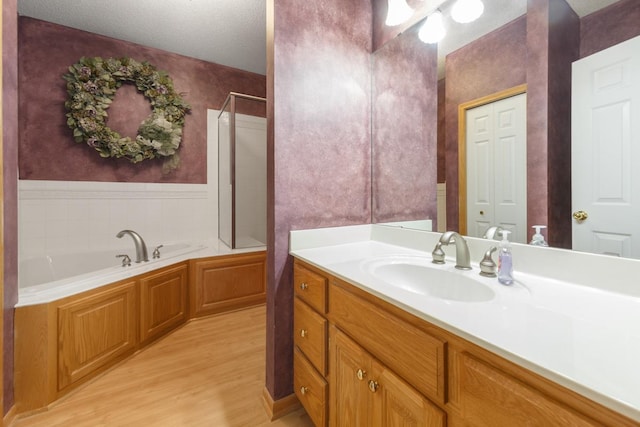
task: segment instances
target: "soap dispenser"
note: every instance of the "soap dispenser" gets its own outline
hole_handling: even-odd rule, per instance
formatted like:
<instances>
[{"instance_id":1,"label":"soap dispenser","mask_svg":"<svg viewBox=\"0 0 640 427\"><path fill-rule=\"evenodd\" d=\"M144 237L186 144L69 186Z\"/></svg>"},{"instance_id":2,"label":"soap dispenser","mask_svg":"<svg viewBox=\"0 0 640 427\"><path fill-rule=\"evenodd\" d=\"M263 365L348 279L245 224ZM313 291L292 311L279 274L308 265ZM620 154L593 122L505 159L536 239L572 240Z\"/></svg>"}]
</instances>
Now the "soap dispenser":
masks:
<instances>
[{"instance_id":1,"label":"soap dispenser","mask_svg":"<svg viewBox=\"0 0 640 427\"><path fill-rule=\"evenodd\" d=\"M508 240L508 236L511 232L507 230L502 230L502 239L499 244L498 265L498 280L501 284L510 285L514 282L513 275L513 267L511 245Z\"/></svg>"},{"instance_id":2,"label":"soap dispenser","mask_svg":"<svg viewBox=\"0 0 640 427\"><path fill-rule=\"evenodd\" d=\"M541 229L543 229L547 227L543 225L535 225L531 227L536 230L536 231L532 238L532 239L530 243L531 245L548 247L548 245L544 238L544 237L541 233Z\"/></svg>"}]
</instances>

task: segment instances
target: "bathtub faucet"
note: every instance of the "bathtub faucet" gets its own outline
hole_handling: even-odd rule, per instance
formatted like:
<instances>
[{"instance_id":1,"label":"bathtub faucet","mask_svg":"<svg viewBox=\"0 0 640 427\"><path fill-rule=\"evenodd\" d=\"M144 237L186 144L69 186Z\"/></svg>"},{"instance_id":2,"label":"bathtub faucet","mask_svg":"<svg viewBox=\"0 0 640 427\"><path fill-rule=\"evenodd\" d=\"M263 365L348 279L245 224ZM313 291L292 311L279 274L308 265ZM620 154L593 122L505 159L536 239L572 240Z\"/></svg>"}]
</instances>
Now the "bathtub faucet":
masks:
<instances>
[{"instance_id":1,"label":"bathtub faucet","mask_svg":"<svg viewBox=\"0 0 640 427\"><path fill-rule=\"evenodd\" d=\"M145 243L142 237L136 232L132 230L121 230L115 237L120 238L126 234L130 235L133 239L135 244L136 252L136 263L143 261L148 262L148 257L147 248Z\"/></svg>"}]
</instances>

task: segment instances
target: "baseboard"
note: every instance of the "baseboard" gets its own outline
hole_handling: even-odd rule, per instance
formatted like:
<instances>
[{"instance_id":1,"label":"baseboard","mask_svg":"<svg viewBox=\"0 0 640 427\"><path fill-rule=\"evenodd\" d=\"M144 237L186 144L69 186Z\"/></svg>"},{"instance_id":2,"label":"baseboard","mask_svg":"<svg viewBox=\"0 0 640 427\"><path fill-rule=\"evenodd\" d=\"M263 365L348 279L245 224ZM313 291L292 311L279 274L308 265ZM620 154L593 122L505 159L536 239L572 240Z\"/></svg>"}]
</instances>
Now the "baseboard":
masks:
<instances>
[{"instance_id":1,"label":"baseboard","mask_svg":"<svg viewBox=\"0 0 640 427\"><path fill-rule=\"evenodd\" d=\"M11 425L16 418L17 414L16 405L12 405L8 412L4 415L3 420L2 426L3 426L7 427Z\"/></svg>"},{"instance_id":2,"label":"baseboard","mask_svg":"<svg viewBox=\"0 0 640 427\"><path fill-rule=\"evenodd\" d=\"M301 407L299 400L294 393L287 396L276 401L274 401L266 387L263 390L262 401L270 421L273 421L295 411Z\"/></svg>"}]
</instances>

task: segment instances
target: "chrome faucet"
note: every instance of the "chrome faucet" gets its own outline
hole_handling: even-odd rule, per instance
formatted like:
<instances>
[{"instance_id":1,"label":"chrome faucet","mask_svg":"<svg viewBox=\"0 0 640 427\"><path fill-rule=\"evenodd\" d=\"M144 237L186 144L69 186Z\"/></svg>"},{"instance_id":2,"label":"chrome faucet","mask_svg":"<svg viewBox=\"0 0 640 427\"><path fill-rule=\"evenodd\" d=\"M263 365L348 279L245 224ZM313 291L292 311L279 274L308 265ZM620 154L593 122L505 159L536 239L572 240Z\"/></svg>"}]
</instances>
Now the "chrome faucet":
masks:
<instances>
[{"instance_id":1,"label":"chrome faucet","mask_svg":"<svg viewBox=\"0 0 640 427\"><path fill-rule=\"evenodd\" d=\"M470 261L470 255L467 243L461 235L456 232L452 231L448 231L443 233L435 247L445 245L449 245L453 241L456 246L456 264L455 268L463 270L471 270Z\"/></svg>"},{"instance_id":2,"label":"chrome faucet","mask_svg":"<svg viewBox=\"0 0 640 427\"><path fill-rule=\"evenodd\" d=\"M136 252L136 263L143 261L148 262L148 257L147 248L145 243L141 236L136 232L132 230L121 230L115 237L120 238L126 234L130 235L133 239L135 244Z\"/></svg>"},{"instance_id":3,"label":"chrome faucet","mask_svg":"<svg viewBox=\"0 0 640 427\"><path fill-rule=\"evenodd\" d=\"M502 234L503 228L500 226L491 226L486 230L484 235L483 237L484 239L495 240L500 240L499 238Z\"/></svg>"}]
</instances>

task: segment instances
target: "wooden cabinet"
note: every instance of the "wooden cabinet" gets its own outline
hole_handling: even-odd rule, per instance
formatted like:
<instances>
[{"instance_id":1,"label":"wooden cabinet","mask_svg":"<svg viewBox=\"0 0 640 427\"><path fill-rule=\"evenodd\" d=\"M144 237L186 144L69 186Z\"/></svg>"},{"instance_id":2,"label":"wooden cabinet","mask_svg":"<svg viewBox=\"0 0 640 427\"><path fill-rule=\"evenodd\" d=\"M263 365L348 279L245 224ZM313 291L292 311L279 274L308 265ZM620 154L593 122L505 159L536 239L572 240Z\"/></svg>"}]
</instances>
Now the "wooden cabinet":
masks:
<instances>
[{"instance_id":1,"label":"wooden cabinet","mask_svg":"<svg viewBox=\"0 0 640 427\"><path fill-rule=\"evenodd\" d=\"M640 426L632 420L493 353L342 280L335 278L331 274L296 259L294 265L294 391L316 426L364 426L397 426L412 425L434 427L448 427L575 426Z\"/></svg>"},{"instance_id":2,"label":"wooden cabinet","mask_svg":"<svg viewBox=\"0 0 640 427\"><path fill-rule=\"evenodd\" d=\"M120 284L90 296L63 304L58 307L58 390L62 390L83 379L102 370L135 351L137 341L136 294L135 281Z\"/></svg>"},{"instance_id":3,"label":"wooden cabinet","mask_svg":"<svg viewBox=\"0 0 640 427\"><path fill-rule=\"evenodd\" d=\"M567 426L584 427L602 425L552 399L529 385L478 359L465 352L460 359L461 371L460 380L461 400L464 410L465 418L472 419L476 427L510 427L516 425L521 425L547 427L563 427Z\"/></svg>"},{"instance_id":4,"label":"wooden cabinet","mask_svg":"<svg viewBox=\"0 0 640 427\"><path fill-rule=\"evenodd\" d=\"M294 265L294 392L316 426L327 426L327 356L328 322L325 316L327 305L327 280L321 273L310 266L306 266L297 261Z\"/></svg>"},{"instance_id":5,"label":"wooden cabinet","mask_svg":"<svg viewBox=\"0 0 640 427\"><path fill-rule=\"evenodd\" d=\"M331 373L330 382L332 386L331 425L336 427L348 425L359 426L400 426L411 425L429 427L443 427L445 422L445 413L344 334L332 326L331 333Z\"/></svg>"},{"instance_id":6,"label":"wooden cabinet","mask_svg":"<svg viewBox=\"0 0 640 427\"><path fill-rule=\"evenodd\" d=\"M266 302L266 252L262 251L201 259L191 260L191 281L190 285L191 299L191 317L197 317L250 306Z\"/></svg>"},{"instance_id":7,"label":"wooden cabinet","mask_svg":"<svg viewBox=\"0 0 640 427\"><path fill-rule=\"evenodd\" d=\"M140 280L140 342L145 343L159 337L172 330L177 326L185 322L187 318L187 273L188 268L186 263L175 265L144 276Z\"/></svg>"}]
</instances>

